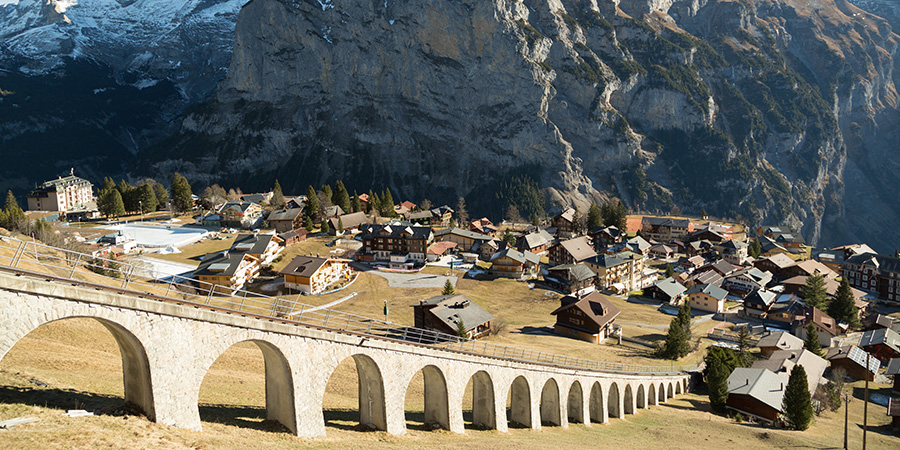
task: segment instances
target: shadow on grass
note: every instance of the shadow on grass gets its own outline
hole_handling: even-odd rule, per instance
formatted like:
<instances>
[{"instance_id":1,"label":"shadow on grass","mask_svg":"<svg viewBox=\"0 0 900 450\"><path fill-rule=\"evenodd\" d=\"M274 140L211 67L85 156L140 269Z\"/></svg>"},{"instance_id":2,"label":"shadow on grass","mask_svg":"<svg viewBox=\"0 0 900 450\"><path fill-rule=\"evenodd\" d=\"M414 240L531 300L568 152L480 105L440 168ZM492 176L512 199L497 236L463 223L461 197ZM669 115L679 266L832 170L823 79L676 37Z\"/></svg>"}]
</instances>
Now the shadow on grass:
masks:
<instances>
[{"instance_id":1,"label":"shadow on grass","mask_svg":"<svg viewBox=\"0 0 900 450\"><path fill-rule=\"evenodd\" d=\"M98 415L143 415L142 411L134 405L126 402L123 398L118 396L97 394L75 390L55 389L39 389L24 387L18 387L2 386L0 390L0 397L3 403L17 403L40 407L63 410L79 409L93 412Z\"/></svg>"},{"instance_id":2,"label":"shadow on grass","mask_svg":"<svg viewBox=\"0 0 900 450\"><path fill-rule=\"evenodd\" d=\"M541 327L525 326L517 330L513 330L509 333L517 334L536 335L534 334L552 335L556 335L556 334L552 327Z\"/></svg>"},{"instance_id":3,"label":"shadow on grass","mask_svg":"<svg viewBox=\"0 0 900 450\"><path fill-rule=\"evenodd\" d=\"M891 424L890 423L877 426L871 426L871 425L867 427L867 432L871 432L887 436L900 436L900 430L893 428ZM861 423L856 423L858 429L862 430L863 427Z\"/></svg>"},{"instance_id":4,"label":"shadow on grass","mask_svg":"<svg viewBox=\"0 0 900 450\"><path fill-rule=\"evenodd\" d=\"M276 421L266 420L266 408L235 405L213 404L200 404L199 411L201 421L257 430L261 431L272 432L289 433L289 429Z\"/></svg>"}]
</instances>

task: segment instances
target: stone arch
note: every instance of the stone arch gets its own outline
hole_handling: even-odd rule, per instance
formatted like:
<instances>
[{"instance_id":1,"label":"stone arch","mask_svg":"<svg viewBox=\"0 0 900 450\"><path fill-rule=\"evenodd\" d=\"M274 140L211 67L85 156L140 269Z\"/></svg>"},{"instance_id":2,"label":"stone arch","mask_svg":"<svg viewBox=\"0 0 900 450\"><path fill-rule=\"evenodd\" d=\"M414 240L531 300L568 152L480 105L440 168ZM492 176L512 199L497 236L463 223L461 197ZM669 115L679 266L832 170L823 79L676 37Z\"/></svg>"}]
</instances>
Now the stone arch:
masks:
<instances>
[{"instance_id":1,"label":"stone arch","mask_svg":"<svg viewBox=\"0 0 900 450\"><path fill-rule=\"evenodd\" d=\"M601 386L599 382L594 382L591 389L589 399L589 414L591 422L604 423L605 421L604 415L603 394Z\"/></svg>"},{"instance_id":2,"label":"stone arch","mask_svg":"<svg viewBox=\"0 0 900 450\"><path fill-rule=\"evenodd\" d=\"M634 403L634 396L631 384L630 383L625 385L624 394L624 414L635 414Z\"/></svg>"},{"instance_id":3,"label":"stone arch","mask_svg":"<svg viewBox=\"0 0 900 450\"><path fill-rule=\"evenodd\" d=\"M553 425L558 426L562 425L560 414L560 392L559 387L555 379L549 378L545 383L541 393L540 406L540 411L541 421Z\"/></svg>"},{"instance_id":4,"label":"stone arch","mask_svg":"<svg viewBox=\"0 0 900 450\"><path fill-rule=\"evenodd\" d=\"M41 326L51 323L69 319L83 318L96 320L110 332L115 340L122 359L122 364L124 391L124 400L137 406L152 421L157 421L151 381L152 377L149 361L144 343L126 326L110 319L80 314L61 314L57 317L47 318L42 314L38 318L25 319L26 327L9 326L0 331L0 361L17 342Z\"/></svg>"},{"instance_id":5,"label":"stone arch","mask_svg":"<svg viewBox=\"0 0 900 450\"><path fill-rule=\"evenodd\" d=\"M620 408L621 398L618 386L614 381L609 388L609 392L607 401L608 407L608 415L610 418L614 417L618 418L622 418L622 412Z\"/></svg>"},{"instance_id":6,"label":"stone arch","mask_svg":"<svg viewBox=\"0 0 900 450\"><path fill-rule=\"evenodd\" d=\"M667 398L673 398L674 396L674 387L673 383L670 382L667 389Z\"/></svg>"},{"instance_id":7,"label":"stone arch","mask_svg":"<svg viewBox=\"0 0 900 450\"><path fill-rule=\"evenodd\" d=\"M497 421L495 407L495 397L493 381L490 375L485 371L481 370L471 376L473 398L472 411L473 423L488 428L493 429L497 429Z\"/></svg>"},{"instance_id":8,"label":"stone arch","mask_svg":"<svg viewBox=\"0 0 900 450\"><path fill-rule=\"evenodd\" d=\"M648 401L648 405L658 405L658 400L656 387L654 383L649 383L648 388L648 396L647 394Z\"/></svg>"},{"instance_id":9,"label":"stone arch","mask_svg":"<svg viewBox=\"0 0 900 450\"><path fill-rule=\"evenodd\" d=\"M567 398L567 418L569 423L585 423L584 412L583 390L580 382L576 380L571 385Z\"/></svg>"},{"instance_id":10,"label":"stone arch","mask_svg":"<svg viewBox=\"0 0 900 450\"><path fill-rule=\"evenodd\" d=\"M255 344L263 355L265 374L266 418L280 423L296 435L298 430L294 397L294 387L291 367L283 352L274 344L265 340L250 338L236 340L232 342L223 350L211 356L216 356L202 367L202 375L196 390L197 397L195 403L199 402L199 396L202 383L213 364L229 349L238 344L248 342Z\"/></svg>"},{"instance_id":11,"label":"stone arch","mask_svg":"<svg viewBox=\"0 0 900 450\"><path fill-rule=\"evenodd\" d=\"M661 402L666 402L667 398L666 391L666 387L665 383L659 383L658 388L658 403Z\"/></svg>"},{"instance_id":12,"label":"stone arch","mask_svg":"<svg viewBox=\"0 0 900 450\"><path fill-rule=\"evenodd\" d=\"M355 364L358 378L358 409L360 425L367 426L383 431L387 431L387 420L384 383L381 371L378 365L370 356L363 354L355 354L344 359L341 363L351 357ZM335 366L328 378L330 380L338 366ZM324 408L324 404L320 404L320 408Z\"/></svg>"},{"instance_id":13,"label":"stone arch","mask_svg":"<svg viewBox=\"0 0 900 450\"><path fill-rule=\"evenodd\" d=\"M531 400L530 387L528 381L521 375L514 379L510 387L509 394L509 416L508 420L512 423L520 425L528 428L532 428Z\"/></svg>"},{"instance_id":14,"label":"stone arch","mask_svg":"<svg viewBox=\"0 0 900 450\"><path fill-rule=\"evenodd\" d=\"M436 425L446 430L450 430L449 398L446 379L442 371L437 367L433 365L427 365L420 370L423 374L424 382L424 422L426 426L432 425ZM407 393L412 382L411 378L407 383Z\"/></svg>"},{"instance_id":15,"label":"stone arch","mask_svg":"<svg viewBox=\"0 0 900 450\"><path fill-rule=\"evenodd\" d=\"M637 396L636 400L638 409L643 409L647 408L646 393L645 389L643 384L639 384L637 390Z\"/></svg>"},{"instance_id":16,"label":"stone arch","mask_svg":"<svg viewBox=\"0 0 900 450\"><path fill-rule=\"evenodd\" d=\"M675 387L675 394L678 395L682 394L683 393L682 388L682 383L680 382L676 382Z\"/></svg>"}]
</instances>

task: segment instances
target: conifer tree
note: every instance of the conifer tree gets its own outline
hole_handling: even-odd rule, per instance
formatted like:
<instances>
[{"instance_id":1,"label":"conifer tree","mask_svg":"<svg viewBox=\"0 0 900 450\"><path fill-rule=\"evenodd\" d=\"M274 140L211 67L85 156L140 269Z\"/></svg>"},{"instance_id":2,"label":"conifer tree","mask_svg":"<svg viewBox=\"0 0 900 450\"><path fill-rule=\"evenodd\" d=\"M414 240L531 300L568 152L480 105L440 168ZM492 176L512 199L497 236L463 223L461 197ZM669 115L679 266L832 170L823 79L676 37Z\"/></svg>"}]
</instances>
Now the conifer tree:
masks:
<instances>
[{"instance_id":1,"label":"conifer tree","mask_svg":"<svg viewBox=\"0 0 900 450\"><path fill-rule=\"evenodd\" d=\"M4 211L6 212L8 220L19 219L24 219L25 217L24 211L22 209L19 205L15 196L11 190L8 190L4 205Z\"/></svg>"},{"instance_id":2,"label":"conifer tree","mask_svg":"<svg viewBox=\"0 0 900 450\"><path fill-rule=\"evenodd\" d=\"M833 300L829 303L827 313L838 322L845 322L849 324L851 328L857 328L860 326L858 314L858 308L856 307L853 293L847 278L843 278L838 288Z\"/></svg>"},{"instance_id":3,"label":"conifer tree","mask_svg":"<svg viewBox=\"0 0 900 450\"><path fill-rule=\"evenodd\" d=\"M468 337L468 331L467 327L462 319L461 318L457 324L457 335L462 338L467 339Z\"/></svg>"},{"instance_id":4,"label":"conifer tree","mask_svg":"<svg viewBox=\"0 0 900 450\"><path fill-rule=\"evenodd\" d=\"M601 212L599 207L595 203L591 203L588 213L587 218L587 228L588 232L591 232L595 229L603 225L603 220Z\"/></svg>"},{"instance_id":5,"label":"conifer tree","mask_svg":"<svg viewBox=\"0 0 900 450\"><path fill-rule=\"evenodd\" d=\"M354 194L351 200L351 206L352 212L357 212L361 211L361 206L358 194L354 190Z\"/></svg>"},{"instance_id":6,"label":"conifer tree","mask_svg":"<svg viewBox=\"0 0 900 450\"><path fill-rule=\"evenodd\" d=\"M784 395L783 399L782 408L784 414L790 427L796 430L802 431L808 428L812 419L813 413L806 372L802 365L796 364L792 368Z\"/></svg>"},{"instance_id":7,"label":"conifer tree","mask_svg":"<svg viewBox=\"0 0 900 450\"><path fill-rule=\"evenodd\" d=\"M690 325L690 305L685 301L679 308L678 315L671 321L664 344L661 350L662 356L666 358L676 360L690 353L690 341L692 335Z\"/></svg>"},{"instance_id":8,"label":"conifer tree","mask_svg":"<svg viewBox=\"0 0 900 450\"><path fill-rule=\"evenodd\" d=\"M330 201L332 205L335 204L333 200L333 195L334 193L330 185L326 184L324 184L321 188L321 192L323 193L325 198L326 198Z\"/></svg>"},{"instance_id":9,"label":"conifer tree","mask_svg":"<svg viewBox=\"0 0 900 450\"><path fill-rule=\"evenodd\" d=\"M753 358L750 351L753 347L748 327L744 326L738 330L738 354L737 352L738 364L742 367L750 367Z\"/></svg>"},{"instance_id":10,"label":"conifer tree","mask_svg":"<svg viewBox=\"0 0 900 450\"><path fill-rule=\"evenodd\" d=\"M674 270L671 266L671 264L667 264L666 266L665 273L666 278L670 278L674 276L675 274Z\"/></svg>"},{"instance_id":11,"label":"conifer tree","mask_svg":"<svg viewBox=\"0 0 900 450\"><path fill-rule=\"evenodd\" d=\"M366 202L365 211L368 214L372 212L373 210L377 211L377 207L376 196L371 188L368 193L368 201Z\"/></svg>"},{"instance_id":12,"label":"conifer tree","mask_svg":"<svg viewBox=\"0 0 900 450\"><path fill-rule=\"evenodd\" d=\"M320 208L318 200L317 194L314 188L310 185L307 190L307 194L306 211L307 215L312 217L318 214Z\"/></svg>"},{"instance_id":13,"label":"conifer tree","mask_svg":"<svg viewBox=\"0 0 900 450\"><path fill-rule=\"evenodd\" d=\"M466 203L464 197L460 196L457 204L456 211L457 219L459 223L462 228L468 229L469 215L466 207Z\"/></svg>"},{"instance_id":14,"label":"conifer tree","mask_svg":"<svg viewBox=\"0 0 900 450\"><path fill-rule=\"evenodd\" d=\"M328 233L332 230L330 230L330 226L328 220L323 220L321 223L320 227L320 231L323 233Z\"/></svg>"},{"instance_id":15,"label":"conifer tree","mask_svg":"<svg viewBox=\"0 0 900 450\"><path fill-rule=\"evenodd\" d=\"M106 194L108 197L106 204L108 209L103 213L108 217L112 217L116 218L126 214L125 206L120 193L118 189L110 189Z\"/></svg>"},{"instance_id":16,"label":"conifer tree","mask_svg":"<svg viewBox=\"0 0 900 450\"><path fill-rule=\"evenodd\" d=\"M283 208L285 205L285 201L283 193L282 188L278 180L276 178L273 188L273 194L271 198L270 205L276 208Z\"/></svg>"},{"instance_id":17,"label":"conifer tree","mask_svg":"<svg viewBox=\"0 0 900 450\"><path fill-rule=\"evenodd\" d=\"M814 307L821 310L826 309L827 293L824 277L818 273L815 273L807 278L806 283L801 287L799 292L800 296L809 307Z\"/></svg>"},{"instance_id":18,"label":"conifer tree","mask_svg":"<svg viewBox=\"0 0 900 450\"><path fill-rule=\"evenodd\" d=\"M727 380L734 368L733 363L733 352L729 349L721 347L709 347L707 351L705 375L709 393L710 404L713 410L719 412L724 412L728 396L728 389Z\"/></svg>"},{"instance_id":19,"label":"conifer tree","mask_svg":"<svg viewBox=\"0 0 900 450\"><path fill-rule=\"evenodd\" d=\"M314 228L312 220L310 216L305 214L304 219L304 228L309 232L311 232Z\"/></svg>"},{"instance_id":20,"label":"conifer tree","mask_svg":"<svg viewBox=\"0 0 900 450\"><path fill-rule=\"evenodd\" d=\"M334 203L340 207L346 213L350 213L352 205L351 204L351 200L348 192L342 181L338 180L336 189L334 193L336 197L336 201Z\"/></svg>"},{"instance_id":21,"label":"conifer tree","mask_svg":"<svg viewBox=\"0 0 900 450\"><path fill-rule=\"evenodd\" d=\"M191 187L186 178L179 173L177 171L173 176L171 187L171 194L170 196L173 202L175 210L179 212L187 212L193 210L193 204Z\"/></svg>"},{"instance_id":22,"label":"conifer tree","mask_svg":"<svg viewBox=\"0 0 900 450\"><path fill-rule=\"evenodd\" d=\"M758 239L755 239L750 245L748 249L748 254L755 259L759 258L762 252L761 245Z\"/></svg>"},{"instance_id":23,"label":"conifer tree","mask_svg":"<svg viewBox=\"0 0 900 450\"><path fill-rule=\"evenodd\" d=\"M135 196L138 201L138 208L140 212L144 213L156 211L158 203L154 190L149 184L143 184L137 188Z\"/></svg>"},{"instance_id":24,"label":"conifer tree","mask_svg":"<svg viewBox=\"0 0 900 450\"><path fill-rule=\"evenodd\" d=\"M158 204L157 208L165 208L169 202L170 198L168 192L163 185L153 180L151 184L155 194Z\"/></svg>"},{"instance_id":25,"label":"conifer tree","mask_svg":"<svg viewBox=\"0 0 900 450\"><path fill-rule=\"evenodd\" d=\"M821 357L824 356L817 332L814 324L811 319L806 326L806 336L804 342L804 347L809 351Z\"/></svg>"},{"instance_id":26,"label":"conifer tree","mask_svg":"<svg viewBox=\"0 0 900 450\"><path fill-rule=\"evenodd\" d=\"M101 192L105 190L112 189L117 187L115 182L114 181L111 177L104 177L103 181L102 186L100 189Z\"/></svg>"},{"instance_id":27,"label":"conifer tree","mask_svg":"<svg viewBox=\"0 0 900 450\"><path fill-rule=\"evenodd\" d=\"M442 295L454 295L456 290L448 278L445 282L442 293Z\"/></svg>"},{"instance_id":28,"label":"conifer tree","mask_svg":"<svg viewBox=\"0 0 900 450\"><path fill-rule=\"evenodd\" d=\"M342 220L339 216L338 218L337 231L338 234L342 234L344 230L344 228Z\"/></svg>"},{"instance_id":29,"label":"conifer tree","mask_svg":"<svg viewBox=\"0 0 900 450\"><path fill-rule=\"evenodd\" d=\"M388 217L395 217L396 213L394 209L394 202L393 197L389 188L384 190L381 200L381 215Z\"/></svg>"}]
</instances>

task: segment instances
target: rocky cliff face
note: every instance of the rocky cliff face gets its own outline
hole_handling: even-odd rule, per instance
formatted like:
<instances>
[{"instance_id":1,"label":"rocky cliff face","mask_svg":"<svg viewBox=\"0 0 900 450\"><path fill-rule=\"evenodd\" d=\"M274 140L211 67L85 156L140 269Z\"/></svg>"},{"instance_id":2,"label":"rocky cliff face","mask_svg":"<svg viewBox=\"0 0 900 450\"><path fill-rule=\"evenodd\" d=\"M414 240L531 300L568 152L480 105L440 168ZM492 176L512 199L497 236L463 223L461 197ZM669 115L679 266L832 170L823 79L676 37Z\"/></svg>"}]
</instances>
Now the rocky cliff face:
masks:
<instances>
[{"instance_id":1,"label":"rocky cliff face","mask_svg":"<svg viewBox=\"0 0 900 450\"><path fill-rule=\"evenodd\" d=\"M311 0L252 0L239 12L231 63L214 96L187 111L172 137L140 151L133 173L159 176L179 169L199 185L215 182L262 188L277 176L286 190L298 192L307 185L340 179L359 192L388 185L401 197L455 203L456 196L465 195L471 209L496 216L525 184L543 187L548 207L618 196L635 210L699 212L702 208L715 215L740 216L752 223L789 223L802 228L809 243L863 240L884 250L898 245L883 231L900 216L900 202L895 194L897 160L890 145L898 108L894 77L897 36L888 22L843 0L476 0L425 0L420 2Z\"/></svg>"},{"instance_id":2,"label":"rocky cliff face","mask_svg":"<svg viewBox=\"0 0 900 450\"><path fill-rule=\"evenodd\" d=\"M140 148L165 133L168 125L187 106L207 98L224 75L230 61L236 17L245 0L21 0L14 4L0 5L0 151L7 163L0 170L5 189L25 190L34 183L75 167L79 174L99 180L104 176L123 173L123 166ZM35 154L42 155L49 165L31 165Z\"/></svg>"}]
</instances>

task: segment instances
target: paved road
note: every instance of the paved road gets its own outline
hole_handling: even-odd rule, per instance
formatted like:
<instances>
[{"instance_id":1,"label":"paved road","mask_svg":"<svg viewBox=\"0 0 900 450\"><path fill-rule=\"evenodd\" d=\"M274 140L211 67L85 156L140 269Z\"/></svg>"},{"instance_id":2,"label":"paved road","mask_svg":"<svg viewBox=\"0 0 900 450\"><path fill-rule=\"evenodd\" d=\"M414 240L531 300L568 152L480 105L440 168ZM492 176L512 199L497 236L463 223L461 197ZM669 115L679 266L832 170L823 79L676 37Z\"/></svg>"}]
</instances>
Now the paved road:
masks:
<instances>
[{"instance_id":1,"label":"paved road","mask_svg":"<svg viewBox=\"0 0 900 450\"><path fill-rule=\"evenodd\" d=\"M376 270L370 270L366 272L387 279L390 287L407 288L426 288L443 287L448 279L455 287L459 277L451 277L440 275L421 273L413 273L415 274L387 272Z\"/></svg>"}]
</instances>

